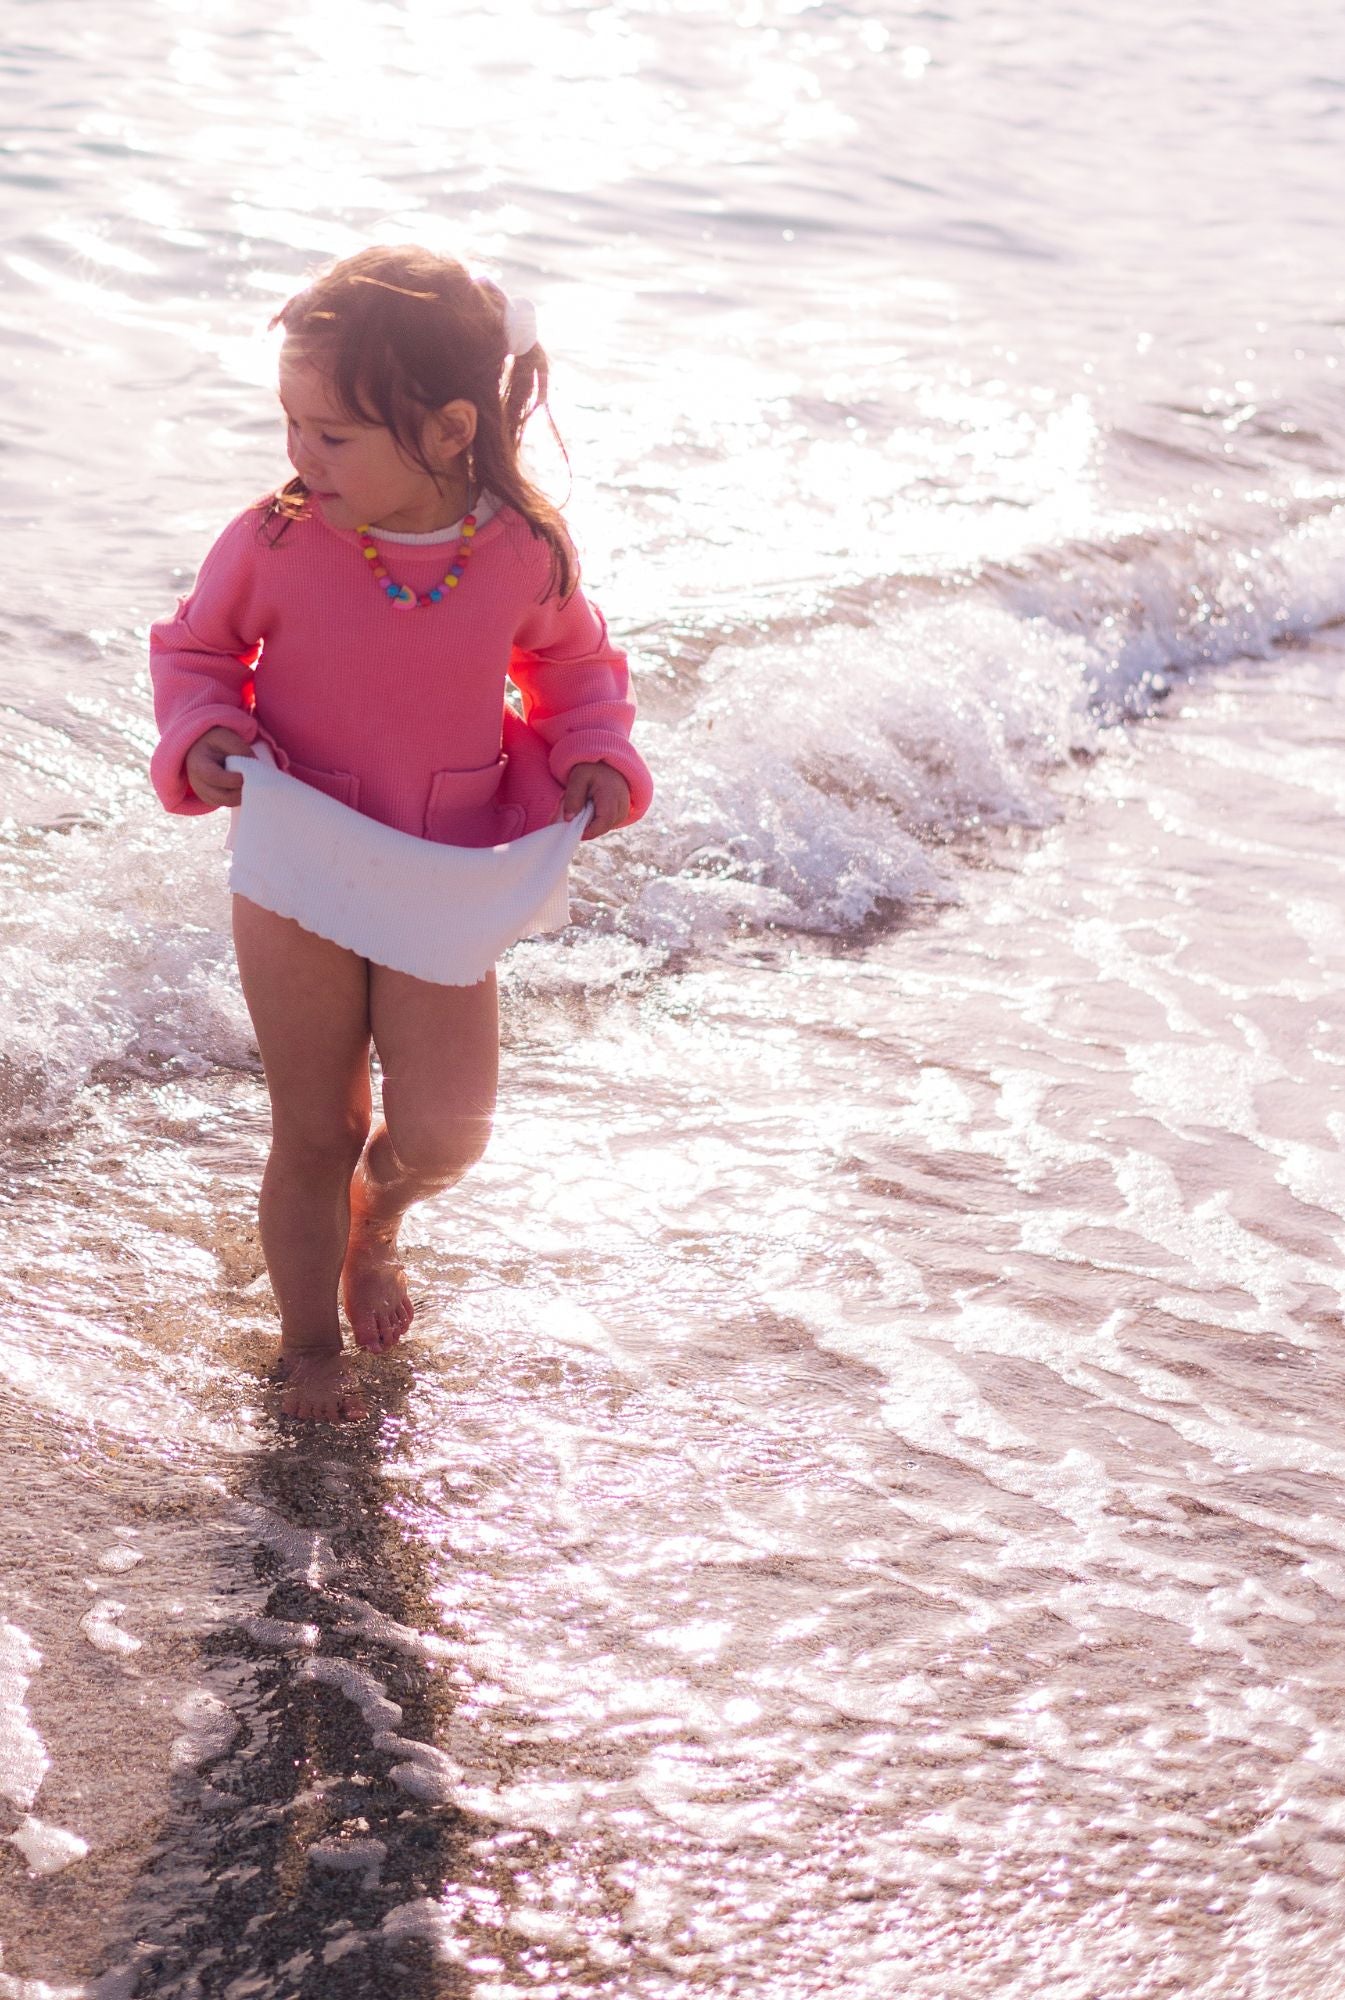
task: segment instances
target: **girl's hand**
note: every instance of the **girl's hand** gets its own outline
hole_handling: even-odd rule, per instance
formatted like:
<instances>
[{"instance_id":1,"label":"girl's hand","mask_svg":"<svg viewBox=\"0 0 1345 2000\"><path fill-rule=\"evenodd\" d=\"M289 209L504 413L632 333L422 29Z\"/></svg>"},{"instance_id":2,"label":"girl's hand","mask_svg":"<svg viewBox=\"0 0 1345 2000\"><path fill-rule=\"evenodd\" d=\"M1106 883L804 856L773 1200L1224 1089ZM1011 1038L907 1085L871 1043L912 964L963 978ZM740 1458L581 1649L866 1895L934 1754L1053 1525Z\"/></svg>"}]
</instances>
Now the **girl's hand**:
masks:
<instances>
[{"instance_id":1,"label":"girl's hand","mask_svg":"<svg viewBox=\"0 0 1345 2000\"><path fill-rule=\"evenodd\" d=\"M203 734L192 746L185 759L186 776L192 791L207 806L234 806L239 803L243 785L242 775L225 769L225 758L232 756L251 757L255 754L249 744L227 727L215 727Z\"/></svg>"},{"instance_id":2,"label":"girl's hand","mask_svg":"<svg viewBox=\"0 0 1345 2000\"><path fill-rule=\"evenodd\" d=\"M586 803L592 800L595 815L583 833L583 840L593 839L624 824L630 814L630 792L626 781L614 767L602 761L575 764L569 776L563 802L563 819L569 821L582 811Z\"/></svg>"}]
</instances>

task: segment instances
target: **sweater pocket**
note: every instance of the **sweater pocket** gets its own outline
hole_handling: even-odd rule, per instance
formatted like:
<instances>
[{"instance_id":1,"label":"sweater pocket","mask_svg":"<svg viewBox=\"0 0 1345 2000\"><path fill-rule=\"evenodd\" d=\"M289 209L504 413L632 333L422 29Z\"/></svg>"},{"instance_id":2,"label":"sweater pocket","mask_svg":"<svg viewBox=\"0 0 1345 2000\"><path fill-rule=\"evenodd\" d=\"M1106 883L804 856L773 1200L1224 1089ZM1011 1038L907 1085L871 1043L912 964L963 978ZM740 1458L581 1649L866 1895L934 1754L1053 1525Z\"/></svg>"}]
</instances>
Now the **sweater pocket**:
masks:
<instances>
[{"instance_id":1,"label":"sweater pocket","mask_svg":"<svg viewBox=\"0 0 1345 2000\"><path fill-rule=\"evenodd\" d=\"M359 780L355 775L340 771L330 771L290 762L287 767L289 776L322 792L354 810L358 810L359 792Z\"/></svg>"},{"instance_id":2,"label":"sweater pocket","mask_svg":"<svg viewBox=\"0 0 1345 2000\"><path fill-rule=\"evenodd\" d=\"M508 761L506 753L487 765L468 769L447 769L433 772L423 821L425 837L438 843L471 847L493 846L514 838L522 829L525 816L521 806L499 804L498 793Z\"/></svg>"}]
</instances>

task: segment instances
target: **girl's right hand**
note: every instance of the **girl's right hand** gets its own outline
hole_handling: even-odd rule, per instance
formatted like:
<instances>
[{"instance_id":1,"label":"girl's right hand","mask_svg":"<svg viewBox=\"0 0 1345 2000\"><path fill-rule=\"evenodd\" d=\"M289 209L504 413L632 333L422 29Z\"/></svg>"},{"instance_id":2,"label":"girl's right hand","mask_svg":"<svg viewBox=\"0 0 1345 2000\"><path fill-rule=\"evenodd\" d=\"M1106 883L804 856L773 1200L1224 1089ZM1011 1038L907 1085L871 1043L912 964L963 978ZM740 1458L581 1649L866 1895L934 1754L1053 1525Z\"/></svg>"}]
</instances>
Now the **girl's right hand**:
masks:
<instances>
[{"instance_id":1,"label":"girl's right hand","mask_svg":"<svg viewBox=\"0 0 1345 2000\"><path fill-rule=\"evenodd\" d=\"M192 792L207 806L236 806L240 801L243 783L242 775L225 769L225 759L229 757L253 757L253 748L233 731L225 727L215 727L203 734L192 746L185 759L185 773Z\"/></svg>"}]
</instances>

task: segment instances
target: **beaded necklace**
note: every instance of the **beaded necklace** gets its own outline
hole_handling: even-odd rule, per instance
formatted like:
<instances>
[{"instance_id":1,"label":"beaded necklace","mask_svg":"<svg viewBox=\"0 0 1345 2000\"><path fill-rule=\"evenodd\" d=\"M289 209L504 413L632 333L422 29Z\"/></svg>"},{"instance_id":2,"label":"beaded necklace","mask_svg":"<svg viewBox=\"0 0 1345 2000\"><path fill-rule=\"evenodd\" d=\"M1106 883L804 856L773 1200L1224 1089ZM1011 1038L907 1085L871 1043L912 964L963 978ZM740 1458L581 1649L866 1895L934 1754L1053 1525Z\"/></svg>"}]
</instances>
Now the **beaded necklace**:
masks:
<instances>
[{"instance_id":1,"label":"beaded necklace","mask_svg":"<svg viewBox=\"0 0 1345 2000\"><path fill-rule=\"evenodd\" d=\"M395 583L382 563L368 525L358 527L357 534L362 554L373 566L372 576L395 609L424 608L441 601L445 590L456 589L470 555L477 524L476 514L469 512L464 516L452 563L441 584L419 595L407 585Z\"/></svg>"}]
</instances>

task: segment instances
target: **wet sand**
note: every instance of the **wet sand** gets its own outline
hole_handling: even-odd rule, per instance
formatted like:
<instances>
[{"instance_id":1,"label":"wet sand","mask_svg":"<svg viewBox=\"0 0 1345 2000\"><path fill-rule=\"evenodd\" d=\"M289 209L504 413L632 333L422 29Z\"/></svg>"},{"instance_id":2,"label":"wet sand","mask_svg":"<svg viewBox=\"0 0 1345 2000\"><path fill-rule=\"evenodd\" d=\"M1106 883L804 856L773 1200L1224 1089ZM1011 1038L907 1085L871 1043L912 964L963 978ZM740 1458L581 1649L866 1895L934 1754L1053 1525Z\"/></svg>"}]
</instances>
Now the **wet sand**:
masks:
<instances>
[{"instance_id":1,"label":"wet sand","mask_svg":"<svg viewBox=\"0 0 1345 2000\"><path fill-rule=\"evenodd\" d=\"M669 1994L1167 1997L1339 1993L1345 1491L1341 1301L1345 920L1340 645L1322 644L1176 690L1167 713L1067 779L1058 826L983 846L962 904L850 952L772 939L591 1000L516 1010L498 1140L474 1182L411 1231L420 1336L380 1371L374 1421L352 1433L279 1431L264 1390L269 1310L246 1205L266 1131L259 1082L247 1072L110 1087L56 1147L31 1142L5 1211L28 1253L5 1257L6 1483L3 1617L37 1653L19 1709L51 1760L30 1811L90 1841L89 1857L43 1878L0 1847L4 2000L70 1987L111 1994ZM60 1298L43 1292L41 1243L60 1256ZM70 1290L81 1239L90 1257L84 1296Z\"/></svg>"}]
</instances>

